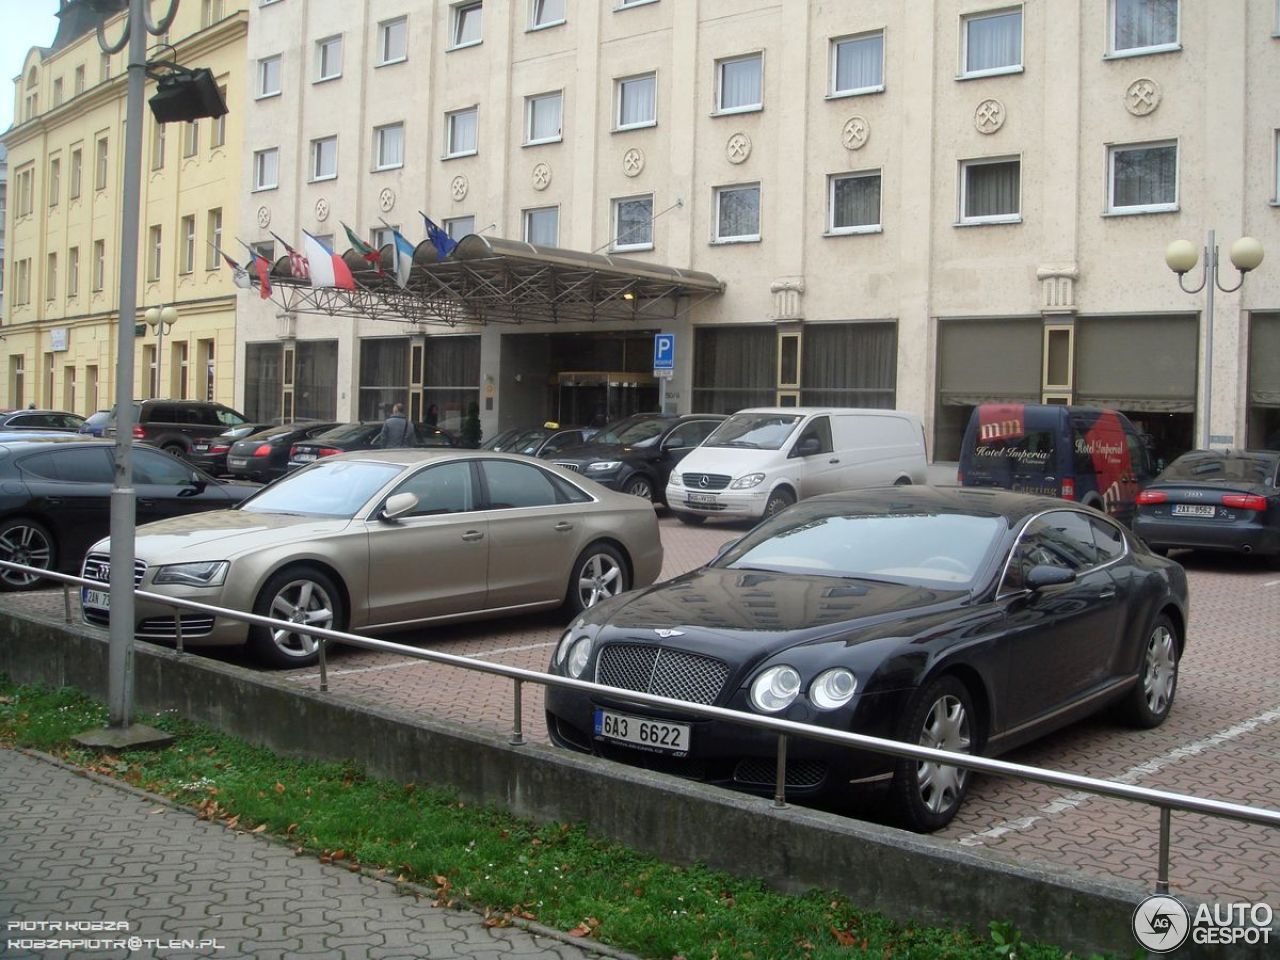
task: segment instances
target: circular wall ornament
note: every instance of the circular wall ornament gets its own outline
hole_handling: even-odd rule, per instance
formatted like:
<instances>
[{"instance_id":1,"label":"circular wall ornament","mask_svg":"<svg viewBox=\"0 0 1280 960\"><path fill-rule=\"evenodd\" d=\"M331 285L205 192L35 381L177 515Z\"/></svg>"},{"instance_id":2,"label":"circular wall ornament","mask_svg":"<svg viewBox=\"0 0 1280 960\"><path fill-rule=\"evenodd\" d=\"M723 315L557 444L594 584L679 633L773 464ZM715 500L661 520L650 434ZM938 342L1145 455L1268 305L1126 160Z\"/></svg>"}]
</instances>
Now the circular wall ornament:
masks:
<instances>
[{"instance_id":1,"label":"circular wall ornament","mask_svg":"<svg viewBox=\"0 0 1280 960\"><path fill-rule=\"evenodd\" d=\"M742 132L737 132L730 136L726 144L726 155L729 162L736 165L744 162L749 158L752 148L752 142L748 135Z\"/></svg>"},{"instance_id":2,"label":"circular wall ornament","mask_svg":"<svg viewBox=\"0 0 1280 960\"><path fill-rule=\"evenodd\" d=\"M641 149L636 147L631 147L623 155L622 163L624 175L630 178L638 176L643 170L645 166L645 155Z\"/></svg>"},{"instance_id":3,"label":"circular wall ornament","mask_svg":"<svg viewBox=\"0 0 1280 960\"><path fill-rule=\"evenodd\" d=\"M384 212L390 212L394 207L396 200L396 196L393 190L389 187L384 187L379 193L378 200L380 209Z\"/></svg>"},{"instance_id":4,"label":"circular wall ornament","mask_svg":"<svg viewBox=\"0 0 1280 960\"><path fill-rule=\"evenodd\" d=\"M976 108L974 117L975 127L980 133L990 135L1000 130L1005 121L1006 113L1004 106L999 100L989 98L981 101Z\"/></svg>"},{"instance_id":5,"label":"circular wall ornament","mask_svg":"<svg viewBox=\"0 0 1280 960\"><path fill-rule=\"evenodd\" d=\"M1135 80L1128 86L1125 96L1125 104L1127 111L1136 116L1145 116L1154 112L1160 104L1162 97L1162 91L1160 86L1155 80L1148 78L1140 78Z\"/></svg>"},{"instance_id":6,"label":"circular wall ornament","mask_svg":"<svg viewBox=\"0 0 1280 960\"><path fill-rule=\"evenodd\" d=\"M545 162L539 162L533 167L531 179L534 190L543 191L549 187L552 177L552 172L550 166Z\"/></svg>"},{"instance_id":7,"label":"circular wall ornament","mask_svg":"<svg viewBox=\"0 0 1280 960\"><path fill-rule=\"evenodd\" d=\"M318 198L315 204L315 217L320 222L325 222L329 216L330 208L327 199L323 198Z\"/></svg>"},{"instance_id":8,"label":"circular wall ornament","mask_svg":"<svg viewBox=\"0 0 1280 960\"><path fill-rule=\"evenodd\" d=\"M852 116L845 123L842 130L842 142L845 148L851 150L861 149L866 143L869 138L869 124L865 117L859 116Z\"/></svg>"},{"instance_id":9,"label":"circular wall ornament","mask_svg":"<svg viewBox=\"0 0 1280 960\"><path fill-rule=\"evenodd\" d=\"M256 215L258 226L264 230L271 224L271 213L268 207L264 206L259 207Z\"/></svg>"},{"instance_id":10,"label":"circular wall ornament","mask_svg":"<svg viewBox=\"0 0 1280 960\"><path fill-rule=\"evenodd\" d=\"M467 178L463 175L456 175L451 182L451 195L455 201L461 201L465 199L468 193L469 185Z\"/></svg>"}]
</instances>

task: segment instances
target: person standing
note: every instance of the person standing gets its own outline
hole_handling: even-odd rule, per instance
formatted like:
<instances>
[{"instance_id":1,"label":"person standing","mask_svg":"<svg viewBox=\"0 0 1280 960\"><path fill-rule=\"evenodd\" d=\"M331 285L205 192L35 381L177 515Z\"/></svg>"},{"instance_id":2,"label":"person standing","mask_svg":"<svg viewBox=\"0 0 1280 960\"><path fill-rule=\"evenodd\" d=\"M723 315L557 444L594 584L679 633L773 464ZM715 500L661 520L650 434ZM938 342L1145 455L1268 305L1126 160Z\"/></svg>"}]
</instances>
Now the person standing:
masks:
<instances>
[{"instance_id":1,"label":"person standing","mask_svg":"<svg viewBox=\"0 0 1280 960\"><path fill-rule=\"evenodd\" d=\"M390 414L386 419L379 433L375 439L374 446L382 448L392 448L409 446L412 433L412 429L405 415L403 403L395 403Z\"/></svg>"}]
</instances>

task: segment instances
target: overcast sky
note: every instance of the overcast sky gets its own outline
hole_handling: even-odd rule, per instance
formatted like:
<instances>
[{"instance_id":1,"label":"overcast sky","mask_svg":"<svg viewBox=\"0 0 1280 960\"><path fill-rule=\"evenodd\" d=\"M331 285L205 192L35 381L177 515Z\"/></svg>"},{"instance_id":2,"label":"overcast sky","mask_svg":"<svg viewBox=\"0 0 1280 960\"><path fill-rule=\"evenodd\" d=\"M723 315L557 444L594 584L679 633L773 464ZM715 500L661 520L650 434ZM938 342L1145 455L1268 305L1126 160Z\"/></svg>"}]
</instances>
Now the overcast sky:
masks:
<instances>
[{"instance_id":1,"label":"overcast sky","mask_svg":"<svg viewBox=\"0 0 1280 960\"><path fill-rule=\"evenodd\" d=\"M2 84L0 91L0 131L8 130L13 120L14 90L13 80L20 74L25 57L32 46L46 46L52 44L59 23L55 15L59 7L59 0L0 0L0 80Z\"/></svg>"}]
</instances>

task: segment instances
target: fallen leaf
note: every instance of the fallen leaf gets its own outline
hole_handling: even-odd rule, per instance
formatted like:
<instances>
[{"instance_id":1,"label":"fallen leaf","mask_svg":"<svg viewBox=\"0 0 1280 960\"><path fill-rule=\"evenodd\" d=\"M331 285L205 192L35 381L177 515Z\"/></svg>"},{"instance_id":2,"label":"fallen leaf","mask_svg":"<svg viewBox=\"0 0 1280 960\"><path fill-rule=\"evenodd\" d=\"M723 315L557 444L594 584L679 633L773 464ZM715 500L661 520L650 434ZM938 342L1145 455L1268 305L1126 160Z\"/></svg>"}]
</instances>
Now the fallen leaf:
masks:
<instances>
[{"instance_id":1,"label":"fallen leaf","mask_svg":"<svg viewBox=\"0 0 1280 960\"><path fill-rule=\"evenodd\" d=\"M267 824L265 822L259 825L251 831L256 834L260 834L265 832L267 828Z\"/></svg>"},{"instance_id":2,"label":"fallen leaf","mask_svg":"<svg viewBox=\"0 0 1280 960\"><path fill-rule=\"evenodd\" d=\"M286 835L291 836L298 827L298 823L292 823L288 825L286 831Z\"/></svg>"},{"instance_id":3,"label":"fallen leaf","mask_svg":"<svg viewBox=\"0 0 1280 960\"><path fill-rule=\"evenodd\" d=\"M239 813L237 815L227 818L225 822L227 827L234 829L238 826L240 818Z\"/></svg>"},{"instance_id":4,"label":"fallen leaf","mask_svg":"<svg viewBox=\"0 0 1280 960\"><path fill-rule=\"evenodd\" d=\"M568 935L572 937L589 937L593 931L586 923L582 923L568 931Z\"/></svg>"},{"instance_id":5,"label":"fallen leaf","mask_svg":"<svg viewBox=\"0 0 1280 960\"><path fill-rule=\"evenodd\" d=\"M346 853L344 849L338 849L332 853L332 859L335 861L340 861L346 859Z\"/></svg>"},{"instance_id":6,"label":"fallen leaf","mask_svg":"<svg viewBox=\"0 0 1280 960\"><path fill-rule=\"evenodd\" d=\"M284 792L286 788L282 783L277 781L274 788L276 793L280 794Z\"/></svg>"},{"instance_id":7,"label":"fallen leaf","mask_svg":"<svg viewBox=\"0 0 1280 960\"><path fill-rule=\"evenodd\" d=\"M836 940L842 946L853 946L856 942L854 936L848 932L837 928L833 926L830 929Z\"/></svg>"},{"instance_id":8,"label":"fallen leaf","mask_svg":"<svg viewBox=\"0 0 1280 960\"><path fill-rule=\"evenodd\" d=\"M147 814L152 815L163 813L165 811L165 807L156 807L149 810Z\"/></svg>"}]
</instances>

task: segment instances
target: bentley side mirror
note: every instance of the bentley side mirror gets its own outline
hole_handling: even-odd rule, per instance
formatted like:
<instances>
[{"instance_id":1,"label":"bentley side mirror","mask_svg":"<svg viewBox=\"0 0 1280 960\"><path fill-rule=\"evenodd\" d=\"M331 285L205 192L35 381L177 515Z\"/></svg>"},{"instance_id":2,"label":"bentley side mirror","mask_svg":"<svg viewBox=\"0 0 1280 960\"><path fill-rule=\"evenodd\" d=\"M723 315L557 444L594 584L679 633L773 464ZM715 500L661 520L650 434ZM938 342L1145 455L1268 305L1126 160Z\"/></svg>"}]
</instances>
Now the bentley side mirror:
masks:
<instances>
[{"instance_id":1,"label":"bentley side mirror","mask_svg":"<svg viewBox=\"0 0 1280 960\"><path fill-rule=\"evenodd\" d=\"M1074 582L1076 578L1075 571L1062 567L1050 565L1037 565L1032 567L1025 577L1024 586L1034 592L1049 587L1063 585Z\"/></svg>"}]
</instances>

